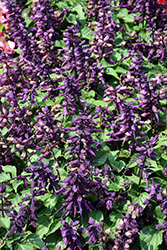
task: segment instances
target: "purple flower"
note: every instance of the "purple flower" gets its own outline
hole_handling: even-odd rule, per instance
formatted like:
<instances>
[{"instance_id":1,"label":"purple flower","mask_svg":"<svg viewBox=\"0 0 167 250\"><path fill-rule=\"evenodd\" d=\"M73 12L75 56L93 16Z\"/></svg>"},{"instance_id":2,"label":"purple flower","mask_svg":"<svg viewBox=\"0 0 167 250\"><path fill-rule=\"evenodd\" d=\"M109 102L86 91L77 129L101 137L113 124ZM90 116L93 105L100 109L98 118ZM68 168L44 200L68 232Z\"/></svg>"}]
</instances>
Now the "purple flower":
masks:
<instances>
[{"instance_id":1,"label":"purple flower","mask_svg":"<svg viewBox=\"0 0 167 250\"><path fill-rule=\"evenodd\" d=\"M8 211L6 211L6 215L9 217L11 217L13 221L13 225L7 235L7 239L8 238L16 231L21 234L22 232L23 234L23 229L26 224L25 220L25 216L27 212L27 206L22 204L21 205L21 209L20 207L18 214L13 208L13 213L12 213Z\"/></svg>"},{"instance_id":2,"label":"purple flower","mask_svg":"<svg viewBox=\"0 0 167 250\"><path fill-rule=\"evenodd\" d=\"M96 245L98 242L98 235L99 235L98 231L99 223L96 223L96 225L93 218L89 218L88 225L88 227L85 231L86 234L89 234L89 237L88 244L90 244L94 243Z\"/></svg>"},{"instance_id":3,"label":"purple flower","mask_svg":"<svg viewBox=\"0 0 167 250\"><path fill-rule=\"evenodd\" d=\"M79 227L77 227L79 223L79 221L75 221L75 222L72 221L69 223L64 220L62 220L63 226L61 228L61 232L63 239L64 237L63 242L67 247L68 250L82 250L82 243L80 242L83 242L83 237L80 235L83 230L83 228Z\"/></svg>"},{"instance_id":4,"label":"purple flower","mask_svg":"<svg viewBox=\"0 0 167 250\"><path fill-rule=\"evenodd\" d=\"M31 168L28 168L27 167L26 172L31 173L30 179L34 179L31 183L31 187L34 188L34 187L38 187L38 188L39 193L42 189L46 189L47 186L48 188L48 190L51 191L59 188L59 186L56 180L57 177L53 174L51 170L48 166L49 163L47 162L44 163L40 162L40 166L36 166L31 165Z\"/></svg>"},{"instance_id":5,"label":"purple flower","mask_svg":"<svg viewBox=\"0 0 167 250\"><path fill-rule=\"evenodd\" d=\"M119 226L117 228L116 226L115 233L116 231L115 236L114 245L112 249L113 250L118 250L130 249L130 247L133 243L136 237L137 239L138 235L138 224L136 220L135 218L134 220L134 215L132 218L132 214L127 213L119 222Z\"/></svg>"},{"instance_id":6,"label":"purple flower","mask_svg":"<svg viewBox=\"0 0 167 250\"><path fill-rule=\"evenodd\" d=\"M66 178L66 179L62 181L64 184L62 188L55 193L59 194L63 194L65 200L62 207L55 213L57 213L63 209L66 208L66 209L62 216L63 217L69 212L74 217L76 217L78 212L81 218L83 217L83 211L89 212L90 211L95 208L94 207L89 198L86 197L90 194L91 194L92 182L88 180L87 180L83 173L77 172L70 172L70 176Z\"/></svg>"}]
</instances>

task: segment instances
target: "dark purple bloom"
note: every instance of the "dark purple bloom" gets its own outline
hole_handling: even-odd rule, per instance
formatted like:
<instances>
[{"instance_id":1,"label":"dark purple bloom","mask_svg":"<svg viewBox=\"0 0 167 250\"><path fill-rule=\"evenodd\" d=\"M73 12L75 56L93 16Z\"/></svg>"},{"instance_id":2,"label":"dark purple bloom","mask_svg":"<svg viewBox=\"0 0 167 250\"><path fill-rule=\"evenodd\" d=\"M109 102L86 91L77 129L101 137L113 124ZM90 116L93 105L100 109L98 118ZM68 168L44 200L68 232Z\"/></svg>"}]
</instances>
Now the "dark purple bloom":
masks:
<instances>
[{"instance_id":1,"label":"dark purple bloom","mask_svg":"<svg viewBox=\"0 0 167 250\"><path fill-rule=\"evenodd\" d=\"M30 179L33 179L32 183L31 181L31 186L32 188L37 187L39 192L43 189L47 189L45 188L48 187L48 190L51 191L59 188L58 182L56 180L57 177L56 177L48 166L48 165L50 163L46 162L43 164L41 161L40 166L36 166L36 167L32 165L31 164L31 168L27 168L26 171L26 172L31 173Z\"/></svg>"},{"instance_id":2,"label":"dark purple bloom","mask_svg":"<svg viewBox=\"0 0 167 250\"><path fill-rule=\"evenodd\" d=\"M88 227L85 231L86 234L89 234L89 237L88 244L90 244L94 243L96 245L98 242L98 237L99 239L98 235L99 235L98 231L99 223L96 223L96 225L93 218L89 218L88 225Z\"/></svg>"},{"instance_id":3,"label":"dark purple bloom","mask_svg":"<svg viewBox=\"0 0 167 250\"><path fill-rule=\"evenodd\" d=\"M27 206L22 204L21 205L21 209L20 207L18 214L13 208L13 213L12 213L8 211L6 211L6 215L9 217L11 217L13 221L13 225L7 235L7 239L8 238L16 231L21 234L22 232L23 234L23 230L26 224L25 220L25 216L27 212Z\"/></svg>"},{"instance_id":4,"label":"dark purple bloom","mask_svg":"<svg viewBox=\"0 0 167 250\"><path fill-rule=\"evenodd\" d=\"M134 220L134 215L128 213L119 221L119 225L120 226L116 227L115 232L119 232L117 233L115 233L114 248L113 246L112 250L118 250L130 249L130 247L133 243L136 237L137 239L138 235L138 231L139 232L138 228L138 224L136 220L135 218Z\"/></svg>"},{"instance_id":5,"label":"dark purple bloom","mask_svg":"<svg viewBox=\"0 0 167 250\"><path fill-rule=\"evenodd\" d=\"M69 224L64 220L62 221L63 225L61 228L61 233L63 238L63 242L67 247L68 250L82 250L82 243L80 242L83 242L83 237L80 235L83 230L83 228L79 227L77 227L79 223L79 221L74 221L76 222L71 221Z\"/></svg>"},{"instance_id":6,"label":"dark purple bloom","mask_svg":"<svg viewBox=\"0 0 167 250\"><path fill-rule=\"evenodd\" d=\"M91 190L92 186L92 182L87 179L86 178L83 173L81 173L77 171L78 172L70 172L70 176L66 178L66 179L62 181L64 184L62 188L55 193L59 194L63 194L65 200L63 205L56 213L60 211L65 208L67 208L66 209L62 216L63 217L69 212L73 217L77 217L77 213L79 214L82 219L83 215L83 211L89 212L90 211L95 208L94 207L90 200L87 196L92 193Z\"/></svg>"}]
</instances>

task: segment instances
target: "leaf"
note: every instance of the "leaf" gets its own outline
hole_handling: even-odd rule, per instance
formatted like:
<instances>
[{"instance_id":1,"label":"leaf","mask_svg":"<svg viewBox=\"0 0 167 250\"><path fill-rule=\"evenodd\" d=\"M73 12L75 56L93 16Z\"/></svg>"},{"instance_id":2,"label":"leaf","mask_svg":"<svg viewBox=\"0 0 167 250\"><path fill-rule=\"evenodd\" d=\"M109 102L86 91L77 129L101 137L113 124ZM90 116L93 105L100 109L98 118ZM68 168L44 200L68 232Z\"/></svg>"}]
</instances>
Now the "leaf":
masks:
<instances>
[{"instance_id":1,"label":"leaf","mask_svg":"<svg viewBox=\"0 0 167 250\"><path fill-rule=\"evenodd\" d=\"M63 224L62 223L59 219L56 219L51 225L49 229L49 233L48 231L47 236L53 233L59 229L61 227L62 227Z\"/></svg>"},{"instance_id":2,"label":"leaf","mask_svg":"<svg viewBox=\"0 0 167 250\"><path fill-rule=\"evenodd\" d=\"M106 74L111 75L117 79L119 80L120 79L116 72L113 68L107 68L106 70Z\"/></svg>"},{"instance_id":3,"label":"leaf","mask_svg":"<svg viewBox=\"0 0 167 250\"><path fill-rule=\"evenodd\" d=\"M20 244L18 242L16 246L14 249L15 250L32 250L33 249L33 245L29 242L24 242Z\"/></svg>"},{"instance_id":4,"label":"leaf","mask_svg":"<svg viewBox=\"0 0 167 250\"><path fill-rule=\"evenodd\" d=\"M118 14L117 13L117 18L123 19L126 23L133 23L134 21L134 14L129 14L127 9L126 8L122 8L122 10L121 8Z\"/></svg>"},{"instance_id":5,"label":"leaf","mask_svg":"<svg viewBox=\"0 0 167 250\"><path fill-rule=\"evenodd\" d=\"M113 153L109 152L108 154L108 158L110 163L110 166L113 168L117 168L117 169L118 172L122 171L125 166L125 164L122 160L118 161L115 160L116 158L117 157L111 154Z\"/></svg>"},{"instance_id":6,"label":"leaf","mask_svg":"<svg viewBox=\"0 0 167 250\"><path fill-rule=\"evenodd\" d=\"M154 211L153 216L158 220L158 224L162 224L165 219L166 216L164 215L162 210L161 210L160 206L157 206Z\"/></svg>"},{"instance_id":7,"label":"leaf","mask_svg":"<svg viewBox=\"0 0 167 250\"><path fill-rule=\"evenodd\" d=\"M67 20L68 22L73 24L77 24L76 15L71 13L70 13L67 18Z\"/></svg>"},{"instance_id":8,"label":"leaf","mask_svg":"<svg viewBox=\"0 0 167 250\"><path fill-rule=\"evenodd\" d=\"M82 6L79 4L78 4L70 11L76 11L78 15L79 18L85 19L85 18L84 14L85 16Z\"/></svg>"},{"instance_id":9,"label":"leaf","mask_svg":"<svg viewBox=\"0 0 167 250\"><path fill-rule=\"evenodd\" d=\"M108 152L107 151L104 151L100 152L97 154L93 163L94 166L100 166L104 164L105 164L106 161L108 156Z\"/></svg>"},{"instance_id":10,"label":"leaf","mask_svg":"<svg viewBox=\"0 0 167 250\"><path fill-rule=\"evenodd\" d=\"M10 175L5 173L0 173L0 183L8 181L11 179Z\"/></svg>"},{"instance_id":11,"label":"leaf","mask_svg":"<svg viewBox=\"0 0 167 250\"><path fill-rule=\"evenodd\" d=\"M119 66L118 65L115 69L116 74L117 73L121 73L124 74L128 71L123 68Z\"/></svg>"},{"instance_id":12,"label":"leaf","mask_svg":"<svg viewBox=\"0 0 167 250\"><path fill-rule=\"evenodd\" d=\"M5 127L1 129L1 132L2 136L6 135L8 132L10 130Z\"/></svg>"},{"instance_id":13,"label":"leaf","mask_svg":"<svg viewBox=\"0 0 167 250\"><path fill-rule=\"evenodd\" d=\"M140 245L142 250L158 250L158 244L159 246L162 242L162 238L163 234L162 233L162 229L161 231L157 229L156 230L154 226L147 226L143 228L140 232Z\"/></svg>"},{"instance_id":14,"label":"leaf","mask_svg":"<svg viewBox=\"0 0 167 250\"><path fill-rule=\"evenodd\" d=\"M119 226L119 220L122 219L122 214L120 212L116 212L114 211L110 213L109 218L112 223L112 225L110 229L111 230L110 234L109 234L112 240L114 240L115 235L114 237L115 228L118 226Z\"/></svg>"},{"instance_id":15,"label":"leaf","mask_svg":"<svg viewBox=\"0 0 167 250\"><path fill-rule=\"evenodd\" d=\"M49 207L53 209L55 206L58 200L58 196L50 194L48 195L51 197L47 197L43 202L44 206Z\"/></svg>"},{"instance_id":16,"label":"leaf","mask_svg":"<svg viewBox=\"0 0 167 250\"><path fill-rule=\"evenodd\" d=\"M56 40L55 45L57 47L63 47L67 44L62 40ZM57 74L53 73L51 74L50 75L50 76L54 75L54 74L58 76Z\"/></svg>"},{"instance_id":17,"label":"leaf","mask_svg":"<svg viewBox=\"0 0 167 250\"><path fill-rule=\"evenodd\" d=\"M84 38L90 40L92 38L93 34L93 32L90 27L85 26L82 30L81 28L81 34L82 38Z\"/></svg>"},{"instance_id":18,"label":"leaf","mask_svg":"<svg viewBox=\"0 0 167 250\"><path fill-rule=\"evenodd\" d=\"M94 210L89 213L89 218L93 218L95 223L99 223L100 221L104 219L104 217L103 213L99 210Z\"/></svg>"},{"instance_id":19,"label":"leaf","mask_svg":"<svg viewBox=\"0 0 167 250\"><path fill-rule=\"evenodd\" d=\"M9 217L5 217L7 218L0 218L0 227L6 228L8 230L10 228L10 224L11 222Z\"/></svg>"},{"instance_id":20,"label":"leaf","mask_svg":"<svg viewBox=\"0 0 167 250\"><path fill-rule=\"evenodd\" d=\"M128 16L128 10L125 8L121 8L118 14L117 13L117 18L123 19L124 17Z\"/></svg>"},{"instance_id":21,"label":"leaf","mask_svg":"<svg viewBox=\"0 0 167 250\"><path fill-rule=\"evenodd\" d=\"M111 191L116 191L114 192L119 191L120 188L119 185L115 184L117 183L111 182L109 182L111 183L107 185L108 190Z\"/></svg>"},{"instance_id":22,"label":"leaf","mask_svg":"<svg viewBox=\"0 0 167 250\"><path fill-rule=\"evenodd\" d=\"M46 245L44 244L43 240L41 240L37 234L33 233L32 233L25 239L27 239L31 242L29 243L32 243L34 247L36 247L40 249Z\"/></svg>"},{"instance_id":23,"label":"leaf","mask_svg":"<svg viewBox=\"0 0 167 250\"><path fill-rule=\"evenodd\" d=\"M12 175L12 177L16 177L17 175L17 171L15 166L7 165L3 166L2 168L5 173L11 173Z\"/></svg>"},{"instance_id":24,"label":"leaf","mask_svg":"<svg viewBox=\"0 0 167 250\"><path fill-rule=\"evenodd\" d=\"M24 183L22 180L14 179L10 181L15 192L16 194L17 192L17 188Z\"/></svg>"},{"instance_id":25,"label":"leaf","mask_svg":"<svg viewBox=\"0 0 167 250\"><path fill-rule=\"evenodd\" d=\"M38 219L38 222L36 230L36 232L39 236L41 238L46 234L47 234L49 230L49 226L51 225L53 219L49 219L49 217L47 216L42 215L42 217L41 215Z\"/></svg>"}]
</instances>

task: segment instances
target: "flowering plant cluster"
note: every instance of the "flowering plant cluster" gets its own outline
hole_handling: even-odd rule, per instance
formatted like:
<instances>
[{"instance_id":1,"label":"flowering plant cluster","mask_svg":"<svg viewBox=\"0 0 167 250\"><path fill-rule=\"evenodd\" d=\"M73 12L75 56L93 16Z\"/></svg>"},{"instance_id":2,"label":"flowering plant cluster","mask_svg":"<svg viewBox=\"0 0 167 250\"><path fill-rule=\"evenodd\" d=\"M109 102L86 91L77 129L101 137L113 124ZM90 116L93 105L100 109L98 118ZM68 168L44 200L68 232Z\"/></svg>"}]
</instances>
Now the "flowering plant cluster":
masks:
<instances>
[{"instance_id":1,"label":"flowering plant cluster","mask_svg":"<svg viewBox=\"0 0 167 250\"><path fill-rule=\"evenodd\" d=\"M155 0L81 0L2 0L0 4L0 111L0 249L29 250L37 249L48 250L129 250L165 250L167 245L167 93L167 1Z\"/></svg>"}]
</instances>

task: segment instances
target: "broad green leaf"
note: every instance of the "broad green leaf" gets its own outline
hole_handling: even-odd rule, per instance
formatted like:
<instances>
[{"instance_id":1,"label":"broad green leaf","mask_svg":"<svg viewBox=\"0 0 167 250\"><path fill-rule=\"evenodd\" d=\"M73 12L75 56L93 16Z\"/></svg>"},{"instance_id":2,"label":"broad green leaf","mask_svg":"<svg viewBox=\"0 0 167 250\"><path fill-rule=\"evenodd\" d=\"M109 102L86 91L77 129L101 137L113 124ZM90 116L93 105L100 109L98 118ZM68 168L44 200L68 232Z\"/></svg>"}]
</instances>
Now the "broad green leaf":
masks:
<instances>
[{"instance_id":1,"label":"broad green leaf","mask_svg":"<svg viewBox=\"0 0 167 250\"><path fill-rule=\"evenodd\" d=\"M160 206L157 206L154 210L153 215L158 221L158 222L161 226L163 222L164 221L166 216L164 215L162 210L161 210Z\"/></svg>"},{"instance_id":2,"label":"broad green leaf","mask_svg":"<svg viewBox=\"0 0 167 250\"><path fill-rule=\"evenodd\" d=\"M55 45L57 47L63 47L67 44L62 40L56 40ZM54 73L50 74L50 76L54 74L56 75L57 74ZM59 75L59 77L60 77L60 76Z\"/></svg>"},{"instance_id":3,"label":"broad green leaf","mask_svg":"<svg viewBox=\"0 0 167 250\"><path fill-rule=\"evenodd\" d=\"M77 24L76 15L71 13L70 13L67 18L66 18L68 22L73 24Z\"/></svg>"},{"instance_id":4,"label":"broad green leaf","mask_svg":"<svg viewBox=\"0 0 167 250\"><path fill-rule=\"evenodd\" d=\"M11 222L9 217L5 217L7 218L0 218L0 227L7 228L5 229L9 230Z\"/></svg>"},{"instance_id":5,"label":"broad green leaf","mask_svg":"<svg viewBox=\"0 0 167 250\"><path fill-rule=\"evenodd\" d=\"M64 1L58 1L56 4L59 9L62 10L65 8L69 9L67 8L69 8L68 4Z\"/></svg>"},{"instance_id":6,"label":"broad green leaf","mask_svg":"<svg viewBox=\"0 0 167 250\"><path fill-rule=\"evenodd\" d=\"M104 219L104 217L103 213L99 210L94 210L89 213L89 218L93 218L95 223L99 223L100 221Z\"/></svg>"},{"instance_id":7,"label":"broad green leaf","mask_svg":"<svg viewBox=\"0 0 167 250\"><path fill-rule=\"evenodd\" d=\"M116 72L113 68L107 68L106 70L106 74L109 75L111 75L117 79L120 79Z\"/></svg>"},{"instance_id":8,"label":"broad green leaf","mask_svg":"<svg viewBox=\"0 0 167 250\"><path fill-rule=\"evenodd\" d=\"M121 8L119 11L118 15L117 13L117 18L123 19L124 17L128 16L128 10L125 8Z\"/></svg>"},{"instance_id":9,"label":"broad green leaf","mask_svg":"<svg viewBox=\"0 0 167 250\"><path fill-rule=\"evenodd\" d=\"M17 175L17 171L15 166L7 165L3 166L2 168L5 173L11 173L12 175L12 177L16 177Z\"/></svg>"},{"instance_id":10,"label":"broad green leaf","mask_svg":"<svg viewBox=\"0 0 167 250\"><path fill-rule=\"evenodd\" d=\"M38 247L36 248L40 249L46 245L44 244L43 240L41 240L37 234L33 233L31 233L26 239L30 241L30 243L32 243L34 247Z\"/></svg>"},{"instance_id":11,"label":"broad green leaf","mask_svg":"<svg viewBox=\"0 0 167 250\"><path fill-rule=\"evenodd\" d=\"M33 250L33 245L29 242L25 242L21 243L17 243L16 248L15 246L14 250Z\"/></svg>"},{"instance_id":12,"label":"broad green leaf","mask_svg":"<svg viewBox=\"0 0 167 250\"><path fill-rule=\"evenodd\" d=\"M102 64L102 68L105 68L110 67L114 64L109 62L107 62L103 57L102 60L99 62Z\"/></svg>"},{"instance_id":13,"label":"broad green leaf","mask_svg":"<svg viewBox=\"0 0 167 250\"><path fill-rule=\"evenodd\" d=\"M0 173L0 183L8 181L11 179L10 175L5 173Z\"/></svg>"},{"instance_id":14,"label":"broad green leaf","mask_svg":"<svg viewBox=\"0 0 167 250\"><path fill-rule=\"evenodd\" d=\"M129 14L127 9L125 8L121 8L118 14L117 13L117 18L123 19L126 23L133 23L134 19L134 15L133 14Z\"/></svg>"},{"instance_id":15,"label":"broad green leaf","mask_svg":"<svg viewBox=\"0 0 167 250\"><path fill-rule=\"evenodd\" d=\"M118 173L119 172L123 170L124 167L125 169L125 164L122 160L118 161L114 160L116 159L116 156L112 155L112 152L110 152L108 153L108 157L110 164L110 166L113 168L117 168Z\"/></svg>"},{"instance_id":16,"label":"broad green leaf","mask_svg":"<svg viewBox=\"0 0 167 250\"><path fill-rule=\"evenodd\" d=\"M140 193L140 196L137 191L133 192L132 190L130 194L130 195L132 198L133 202L137 202L138 204L144 208L147 206L142 204L144 203L143 202L147 199L148 195L148 193L144 192Z\"/></svg>"},{"instance_id":17,"label":"broad green leaf","mask_svg":"<svg viewBox=\"0 0 167 250\"><path fill-rule=\"evenodd\" d=\"M81 34L82 38L84 38L90 40L92 38L93 34L93 33L90 27L85 26L82 30L81 28Z\"/></svg>"},{"instance_id":18,"label":"broad green leaf","mask_svg":"<svg viewBox=\"0 0 167 250\"><path fill-rule=\"evenodd\" d=\"M51 233L53 234L49 234L46 238L45 241L48 245L48 249L51 250L57 250L58 245L60 245L60 250L67 249L67 247L62 241L61 235L57 233Z\"/></svg>"},{"instance_id":19,"label":"broad green leaf","mask_svg":"<svg viewBox=\"0 0 167 250\"><path fill-rule=\"evenodd\" d=\"M79 4L78 4L70 11L76 11L78 15L79 18L84 18L85 20L85 14L81 5Z\"/></svg>"},{"instance_id":20,"label":"broad green leaf","mask_svg":"<svg viewBox=\"0 0 167 250\"><path fill-rule=\"evenodd\" d=\"M55 206L58 200L58 195L55 195L49 194L49 197L43 201L44 206L49 207L53 209Z\"/></svg>"},{"instance_id":21,"label":"broad green leaf","mask_svg":"<svg viewBox=\"0 0 167 250\"><path fill-rule=\"evenodd\" d=\"M50 233L51 234L55 232L61 227L62 227L63 224L62 223L59 219L56 219L51 225L47 234L47 237Z\"/></svg>"},{"instance_id":22,"label":"broad green leaf","mask_svg":"<svg viewBox=\"0 0 167 250\"><path fill-rule=\"evenodd\" d=\"M17 192L17 188L24 183L22 180L14 179L10 181L12 185L15 192L16 194Z\"/></svg>"},{"instance_id":23,"label":"broad green leaf","mask_svg":"<svg viewBox=\"0 0 167 250\"><path fill-rule=\"evenodd\" d=\"M158 246L162 243L162 239L163 233L162 235L162 230L159 230L157 229L153 226L147 226L143 228L140 232L140 245L142 250L158 250Z\"/></svg>"},{"instance_id":24,"label":"broad green leaf","mask_svg":"<svg viewBox=\"0 0 167 250\"><path fill-rule=\"evenodd\" d=\"M115 69L116 74L117 73L121 73L124 74L128 71L123 68L119 66L118 65Z\"/></svg>"},{"instance_id":25,"label":"broad green leaf","mask_svg":"<svg viewBox=\"0 0 167 250\"><path fill-rule=\"evenodd\" d=\"M51 217L51 219L47 216L42 215L42 217L41 215L38 219L36 231L36 234L39 235L40 239L41 238L46 234L47 234L49 230L49 226L51 225L53 219Z\"/></svg>"},{"instance_id":26,"label":"broad green leaf","mask_svg":"<svg viewBox=\"0 0 167 250\"><path fill-rule=\"evenodd\" d=\"M114 211L110 213L109 218L112 223L112 224L110 228L111 231L110 232L109 236L110 236L112 240L114 240L114 236L115 228L120 225L119 224L120 219L122 219L122 214L120 212Z\"/></svg>"},{"instance_id":27,"label":"broad green leaf","mask_svg":"<svg viewBox=\"0 0 167 250\"><path fill-rule=\"evenodd\" d=\"M1 132L2 136L6 135L8 132L10 130L5 127L1 129Z\"/></svg>"},{"instance_id":28,"label":"broad green leaf","mask_svg":"<svg viewBox=\"0 0 167 250\"><path fill-rule=\"evenodd\" d=\"M100 152L97 154L93 163L94 166L100 166L104 164L105 164L106 161L108 156L108 152L107 151L104 151Z\"/></svg>"},{"instance_id":29,"label":"broad green leaf","mask_svg":"<svg viewBox=\"0 0 167 250\"><path fill-rule=\"evenodd\" d=\"M119 191L120 187L119 185L113 182L111 182L107 185L107 189L110 191L116 191L114 192Z\"/></svg>"}]
</instances>

